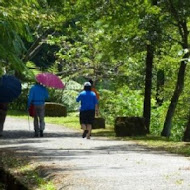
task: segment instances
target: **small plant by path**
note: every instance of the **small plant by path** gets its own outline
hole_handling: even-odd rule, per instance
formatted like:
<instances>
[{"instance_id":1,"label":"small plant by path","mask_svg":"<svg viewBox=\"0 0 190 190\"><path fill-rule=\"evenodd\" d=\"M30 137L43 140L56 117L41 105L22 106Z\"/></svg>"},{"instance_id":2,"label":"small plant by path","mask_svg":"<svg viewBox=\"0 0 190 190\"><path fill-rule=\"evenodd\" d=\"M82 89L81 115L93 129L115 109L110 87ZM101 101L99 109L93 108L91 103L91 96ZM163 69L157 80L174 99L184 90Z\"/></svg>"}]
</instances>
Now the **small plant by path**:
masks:
<instances>
[{"instance_id":1,"label":"small plant by path","mask_svg":"<svg viewBox=\"0 0 190 190\"><path fill-rule=\"evenodd\" d=\"M0 152L0 167L3 168L4 171L10 175L14 176L15 180L19 181L19 183L20 183L27 189L33 190L34 189L53 190L57 190L51 181L46 179L42 176L41 175L41 169L36 163L29 159L27 158L29 157L25 156L20 157L13 152L12 151L2 150ZM5 185L6 184L0 183L0 189L4 189ZM4 177L5 173L1 175L2 179ZM11 183L17 183L13 181L12 181Z\"/></svg>"}]
</instances>

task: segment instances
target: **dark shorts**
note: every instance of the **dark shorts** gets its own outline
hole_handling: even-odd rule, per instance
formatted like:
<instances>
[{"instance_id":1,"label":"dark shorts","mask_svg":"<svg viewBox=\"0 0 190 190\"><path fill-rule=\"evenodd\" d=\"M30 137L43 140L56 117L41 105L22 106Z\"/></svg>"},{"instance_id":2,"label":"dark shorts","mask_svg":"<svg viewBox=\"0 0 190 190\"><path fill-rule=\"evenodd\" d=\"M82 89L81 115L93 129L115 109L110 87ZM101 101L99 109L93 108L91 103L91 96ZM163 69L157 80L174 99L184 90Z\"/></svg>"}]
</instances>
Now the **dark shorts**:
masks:
<instances>
[{"instance_id":1,"label":"dark shorts","mask_svg":"<svg viewBox=\"0 0 190 190\"><path fill-rule=\"evenodd\" d=\"M80 111L80 124L93 124L95 116L95 110L90 110L86 111Z\"/></svg>"}]
</instances>

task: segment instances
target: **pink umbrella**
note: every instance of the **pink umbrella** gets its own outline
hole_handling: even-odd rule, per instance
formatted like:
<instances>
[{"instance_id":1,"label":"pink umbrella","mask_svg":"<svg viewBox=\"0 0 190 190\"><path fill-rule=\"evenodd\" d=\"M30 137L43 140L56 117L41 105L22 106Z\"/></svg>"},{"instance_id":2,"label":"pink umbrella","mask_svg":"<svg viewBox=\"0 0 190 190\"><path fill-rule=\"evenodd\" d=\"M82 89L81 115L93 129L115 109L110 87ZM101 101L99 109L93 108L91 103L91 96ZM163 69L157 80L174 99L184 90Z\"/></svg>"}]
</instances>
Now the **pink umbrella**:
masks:
<instances>
[{"instance_id":1,"label":"pink umbrella","mask_svg":"<svg viewBox=\"0 0 190 190\"><path fill-rule=\"evenodd\" d=\"M59 77L51 73L39 73L41 74L37 74L36 77L37 82L38 82L47 87L50 87L59 89L63 89L65 86Z\"/></svg>"}]
</instances>

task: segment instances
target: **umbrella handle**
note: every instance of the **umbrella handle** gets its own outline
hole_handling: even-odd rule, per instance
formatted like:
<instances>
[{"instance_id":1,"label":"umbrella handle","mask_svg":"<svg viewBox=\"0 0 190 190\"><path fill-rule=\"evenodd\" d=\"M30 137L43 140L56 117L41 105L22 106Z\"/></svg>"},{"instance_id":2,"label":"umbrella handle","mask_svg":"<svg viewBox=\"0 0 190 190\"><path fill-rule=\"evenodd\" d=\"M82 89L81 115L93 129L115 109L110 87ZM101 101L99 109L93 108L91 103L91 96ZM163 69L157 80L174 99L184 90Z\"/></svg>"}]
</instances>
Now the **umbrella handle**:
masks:
<instances>
[{"instance_id":1,"label":"umbrella handle","mask_svg":"<svg viewBox=\"0 0 190 190\"><path fill-rule=\"evenodd\" d=\"M29 119L30 115L29 117L29 111L28 114L28 120L29 130L30 132L30 123Z\"/></svg>"}]
</instances>

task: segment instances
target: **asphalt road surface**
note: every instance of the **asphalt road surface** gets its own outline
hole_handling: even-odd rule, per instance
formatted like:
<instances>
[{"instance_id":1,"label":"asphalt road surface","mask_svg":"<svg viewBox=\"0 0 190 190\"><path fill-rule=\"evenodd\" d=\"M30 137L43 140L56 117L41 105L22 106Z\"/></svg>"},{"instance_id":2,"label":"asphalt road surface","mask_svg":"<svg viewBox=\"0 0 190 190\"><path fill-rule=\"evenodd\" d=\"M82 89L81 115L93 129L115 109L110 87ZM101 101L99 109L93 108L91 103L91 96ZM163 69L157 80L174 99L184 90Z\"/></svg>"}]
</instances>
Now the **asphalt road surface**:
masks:
<instances>
[{"instance_id":1,"label":"asphalt road surface","mask_svg":"<svg viewBox=\"0 0 190 190\"><path fill-rule=\"evenodd\" d=\"M185 157L161 151L154 151L137 145L133 142L125 141L110 140L102 137L91 137L91 139L83 139L80 132L56 125L46 124L46 129L43 137L35 138L33 136L33 129L29 129L29 125L28 120L22 119L16 119L11 117L7 117L4 130L4 137L0 139L0 150L7 149L13 151L21 156L26 155L32 160L40 165L45 166L43 173L45 177L54 179L57 185L58 190L64 189L65 190L190 190L190 161L189 157ZM30 128L32 128L32 120L30 117Z\"/></svg>"}]
</instances>

